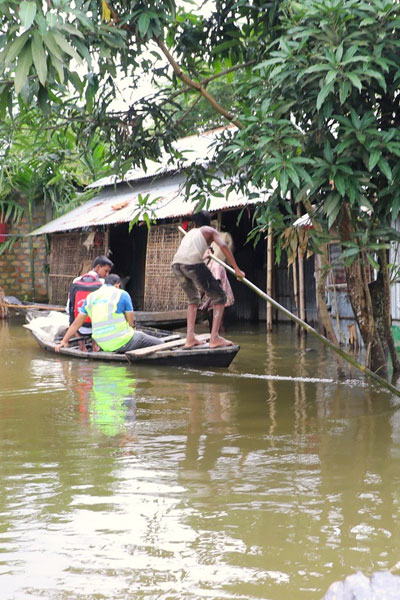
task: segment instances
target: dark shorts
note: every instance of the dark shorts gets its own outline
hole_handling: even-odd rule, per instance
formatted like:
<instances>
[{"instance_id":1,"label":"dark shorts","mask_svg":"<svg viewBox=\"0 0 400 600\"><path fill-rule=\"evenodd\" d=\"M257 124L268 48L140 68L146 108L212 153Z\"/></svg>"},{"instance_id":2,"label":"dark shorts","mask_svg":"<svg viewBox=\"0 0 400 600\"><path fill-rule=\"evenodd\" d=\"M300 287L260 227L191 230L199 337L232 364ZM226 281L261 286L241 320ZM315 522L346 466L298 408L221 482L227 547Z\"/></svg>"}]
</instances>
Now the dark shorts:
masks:
<instances>
[{"instance_id":1,"label":"dark shorts","mask_svg":"<svg viewBox=\"0 0 400 600\"><path fill-rule=\"evenodd\" d=\"M199 305L201 301L201 292L203 291L211 300L211 305L226 304L226 294L219 283L214 277L208 268L204 263L200 263L192 265L188 265L179 263L174 263L172 267L174 274L187 296L189 304L195 304Z\"/></svg>"}]
</instances>

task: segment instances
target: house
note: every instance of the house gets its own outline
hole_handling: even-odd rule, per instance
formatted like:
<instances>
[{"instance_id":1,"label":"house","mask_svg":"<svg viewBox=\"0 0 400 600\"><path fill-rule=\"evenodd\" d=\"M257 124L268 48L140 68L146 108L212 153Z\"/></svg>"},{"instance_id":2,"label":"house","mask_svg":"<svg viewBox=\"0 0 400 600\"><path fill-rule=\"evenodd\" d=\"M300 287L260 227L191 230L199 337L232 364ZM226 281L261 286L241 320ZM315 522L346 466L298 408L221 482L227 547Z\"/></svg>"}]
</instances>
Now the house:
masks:
<instances>
[{"instance_id":1,"label":"house","mask_svg":"<svg viewBox=\"0 0 400 600\"><path fill-rule=\"evenodd\" d=\"M94 256L107 254L114 262L116 271L125 281L125 288L131 295L136 311L175 311L186 309L186 298L176 282L171 270L172 259L181 238L178 225L189 217L196 203L185 201L185 167L194 164L204 164L210 159L213 143L223 128L211 131L177 140L177 148L184 153L185 159L180 165L167 159L154 163L149 162L146 170L134 169L126 174L124 181L108 176L90 186L102 189L89 201L32 232L34 236L47 235L50 241L49 274L49 301L54 304L64 304L73 278L89 269ZM250 198L229 190L227 182L219 187L219 195L210 197L209 210L215 219L214 224L219 230L228 230L233 237L235 258L249 280L265 290L267 253L265 240L260 240L255 246L246 239L253 226L252 219L257 205L268 202L268 194L263 194ZM230 278L236 301L230 312L233 318L241 320L264 320L266 312L265 303L234 278ZM294 311L294 304L290 270L283 264L274 270L274 297L290 310ZM314 320L316 313L314 271L312 261L306 261L306 274L308 294L308 320ZM154 224L148 229L145 215L141 209L141 201L145 197L151 205L150 219ZM130 224L139 211L139 222L131 228Z\"/></svg>"},{"instance_id":2,"label":"house","mask_svg":"<svg viewBox=\"0 0 400 600\"><path fill-rule=\"evenodd\" d=\"M0 243L6 243L8 247L0 255L0 287L6 296L16 297L23 301L28 299L32 301L43 302L48 298L47 255L46 241L44 237L31 238L29 234L33 228L44 224L49 217L43 204L36 203L30 211L27 200L23 197L18 197L18 202L22 209L22 216L15 222L7 218L0 213Z\"/></svg>"}]
</instances>

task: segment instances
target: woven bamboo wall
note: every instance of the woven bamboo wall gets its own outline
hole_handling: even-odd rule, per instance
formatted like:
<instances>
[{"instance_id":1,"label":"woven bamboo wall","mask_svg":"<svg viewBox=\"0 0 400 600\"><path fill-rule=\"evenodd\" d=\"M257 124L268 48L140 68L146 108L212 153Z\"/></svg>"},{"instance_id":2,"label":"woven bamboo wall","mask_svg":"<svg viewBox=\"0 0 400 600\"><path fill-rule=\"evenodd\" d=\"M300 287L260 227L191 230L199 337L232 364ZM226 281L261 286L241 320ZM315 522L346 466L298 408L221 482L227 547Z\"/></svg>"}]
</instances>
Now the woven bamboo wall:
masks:
<instances>
[{"instance_id":1,"label":"woven bamboo wall","mask_svg":"<svg viewBox=\"0 0 400 600\"><path fill-rule=\"evenodd\" d=\"M187 308L187 299L184 293L174 277L171 267L172 260L181 240L182 234L178 233L177 224L155 225L150 230L147 244L145 277L144 308L145 311L167 311L183 309Z\"/></svg>"},{"instance_id":2,"label":"woven bamboo wall","mask_svg":"<svg viewBox=\"0 0 400 600\"><path fill-rule=\"evenodd\" d=\"M96 232L72 232L63 234L59 233L51 235L50 272L49 276L50 282L49 299L51 304L64 305L66 302L70 286L74 278L90 270L93 261L96 256L103 255L107 256L108 248L108 232L102 231Z\"/></svg>"}]
</instances>

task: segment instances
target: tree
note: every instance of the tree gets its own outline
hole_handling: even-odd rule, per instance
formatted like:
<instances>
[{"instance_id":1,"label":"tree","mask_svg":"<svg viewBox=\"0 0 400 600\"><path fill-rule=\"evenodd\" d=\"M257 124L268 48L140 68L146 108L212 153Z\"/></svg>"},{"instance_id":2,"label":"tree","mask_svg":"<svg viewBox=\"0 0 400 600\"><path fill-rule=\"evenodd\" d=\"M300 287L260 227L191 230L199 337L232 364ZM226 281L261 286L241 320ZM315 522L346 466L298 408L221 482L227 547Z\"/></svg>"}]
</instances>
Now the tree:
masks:
<instances>
[{"instance_id":1,"label":"tree","mask_svg":"<svg viewBox=\"0 0 400 600\"><path fill-rule=\"evenodd\" d=\"M202 15L200 6L197 14L176 9L174 0L153 0L124 2L104 0L76 0L73 5L65 0L4 0L0 5L3 49L0 56L0 118L15 98L27 105L36 103L49 115L63 115L75 130L86 138L98 129L118 148L119 166L129 168L133 161L143 165L146 158L158 159L163 148L172 153L171 141L176 138L177 132L171 110L178 96L191 90L202 95L223 116L234 121L232 112L217 102L207 89L211 82L237 70L241 64L252 65L266 46L265 37L278 2L253 1L250 5L245 0L216 2L215 12L206 17ZM132 87L139 86L142 73L152 71L159 89L152 97L143 97L124 112L111 112L107 109L116 95L116 79L128 78ZM164 90L167 82L178 87L175 93Z\"/></svg>"},{"instance_id":2,"label":"tree","mask_svg":"<svg viewBox=\"0 0 400 600\"><path fill-rule=\"evenodd\" d=\"M252 165L246 172L254 185L269 186L274 177L278 182L273 201L260 223L282 213L282 206L288 211L287 193L293 194L296 203L303 203L318 226L314 228L314 246L317 251L335 225L342 245L351 302L367 351L368 362L374 370L386 368L386 349L390 350L395 369L399 367L390 329L389 275L387 265L387 251L392 240L398 241L398 233L391 228L391 220L397 218L400 207L399 169L398 158L400 151L398 82L399 78L399 3L339 1L322 2L311 0L300 3L288 2L280 14L280 35L270 48L264 60L254 68L248 83L258 101L240 117L243 127L227 149L227 164ZM372 295L369 277L371 268L379 271ZM255 147L249 147L249 139L258 140Z\"/></svg>"},{"instance_id":3,"label":"tree","mask_svg":"<svg viewBox=\"0 0 400 600\"><path fill-rule=\"evenodd\" d=\"M0 125L1 152L0 150L0 216L11 223L17 223L24 214L33 229L33 212L36 204L45 204L51 208L53 216L58 216L93 195L94 190L84 191L85 186L104 172L108 165L107 148L97 140L92 139L84 153L78 150L75 135L69 128L48 128L45 116L36 109L25 110L22 106L20 111L14 119L7 118ZM32 238L30 236L30 272L32 294L34 298L34 267ZM0 245L0 254L8 251L17 239L15 235Z\"/></svg>"},{"instance_id":4,"label":"tree","mask_svg":"<svg viewBox=\"0 0 400 600\"><path fill-rule=\"evenodd\" d=\"M338 233L343 250L351 301L367 349L368 363L374 370L386 367L386 345L396 368L396 357L390 331L387 256L388 246L398 236L390 225L400 212L399 159L400 150L398 82L400 75L399 3L380 0L307 0L297 1L215 0L209 15L177 8L173 0L112 1L78 0L72 5L64 0L4 1L0 5L0 14L3 33L1 63L0 113L12 105L15 98L26 105L35 103L50 115L64 116L81 140L100 130L117 151L117 167L123 170L148 158L157 159L163 149L174 154L172 143L177 134L176 119L182 118L179 96L184 93L200 94L218 114L236 125L238 129L221 143L218 166L240 189L271 189L272 199L258 214L257 231L262 233L272 226L279 233L295 220L297 203L310 213L315 225L310 241L315 251L329 240L333 226ZM116 77L129 77L133 86L138 85L142 71L152 71L160 91L133 104L126 112L111 112L107 109L114 96ZM211 82L240 70L241 75L235 87L235 106L223 106L209 91ZM210 164L202 175L195 171L191 179L203 180L210 187L214 175ZM371 268L380 271L372 296L367 275ZM77 73L77 62L87 67Z\"/></svg>"}]
</instances>

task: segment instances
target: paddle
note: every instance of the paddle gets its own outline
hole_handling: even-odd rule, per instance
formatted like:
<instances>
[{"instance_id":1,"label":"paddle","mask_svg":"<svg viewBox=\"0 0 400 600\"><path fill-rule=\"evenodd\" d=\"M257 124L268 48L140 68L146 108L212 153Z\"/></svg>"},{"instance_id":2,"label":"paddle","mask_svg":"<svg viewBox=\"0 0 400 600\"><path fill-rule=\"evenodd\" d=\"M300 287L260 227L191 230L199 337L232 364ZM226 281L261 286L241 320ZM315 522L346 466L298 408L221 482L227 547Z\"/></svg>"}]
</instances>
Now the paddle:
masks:
<instances>
[{"instance_id":1,"label":"paddle","mask_svg":"<svg viewBox=\"0 0 400 600\"><path fill-rule=\"evenodd\" d=\"M244 284L266 301L270 303L277 309L308 332L318 338L322 343L362 372L370 377L396 395L400 397L400 390L367 367L359 363L352 357L321 334L301 319L292 313L263 291L246 278L237 278ZM236 277L234 269L212 254L211 259L217 262ZM180 226L177 226L180 232L186 235L186 231Z\"/></svg>"}]
</instances>

